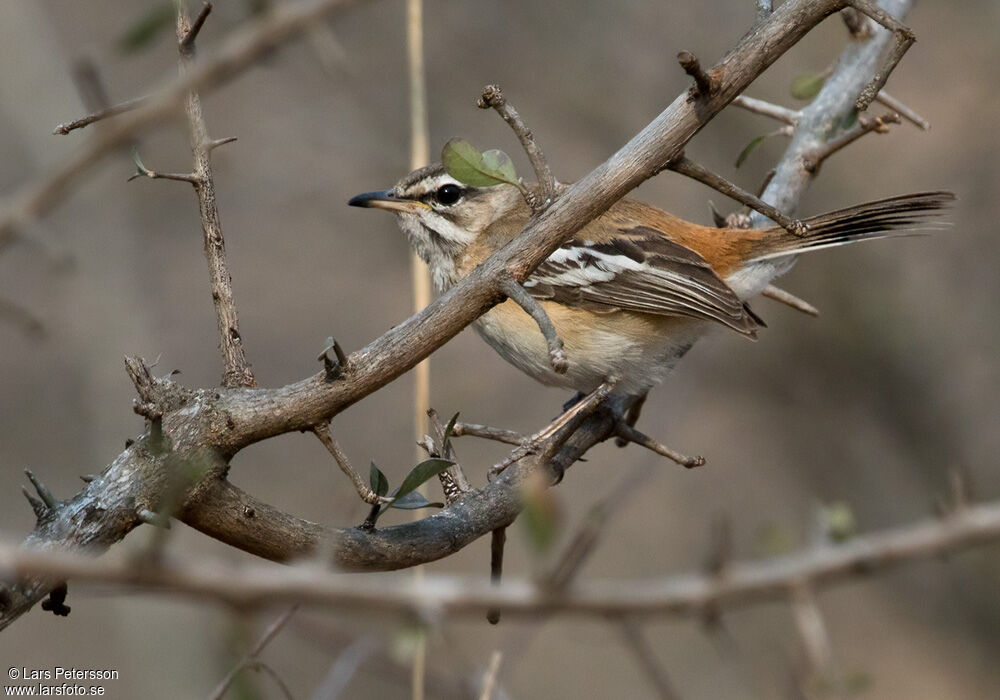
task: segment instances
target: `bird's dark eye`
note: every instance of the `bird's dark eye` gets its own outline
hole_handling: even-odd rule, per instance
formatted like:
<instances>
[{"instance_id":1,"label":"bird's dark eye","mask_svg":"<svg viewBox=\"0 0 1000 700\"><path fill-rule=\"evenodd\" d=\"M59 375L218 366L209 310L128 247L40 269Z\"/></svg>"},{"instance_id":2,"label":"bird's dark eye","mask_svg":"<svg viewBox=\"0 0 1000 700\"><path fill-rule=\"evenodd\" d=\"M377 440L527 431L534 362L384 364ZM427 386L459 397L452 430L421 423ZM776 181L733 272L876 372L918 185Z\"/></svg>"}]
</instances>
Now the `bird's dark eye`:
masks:
<instances>
[{"instance_id":1,"label":"bird's dark eye","mask_svg":"<svg viewBox=\"0 0 1000 700\"><path fill-rule=\"evenodd\" d=\"M445 184L438 188L435 194L437 201L441 204L446 206L454 204L462 197L462 189L458 186L454 184Z\"/></svg>"}]
</instances>

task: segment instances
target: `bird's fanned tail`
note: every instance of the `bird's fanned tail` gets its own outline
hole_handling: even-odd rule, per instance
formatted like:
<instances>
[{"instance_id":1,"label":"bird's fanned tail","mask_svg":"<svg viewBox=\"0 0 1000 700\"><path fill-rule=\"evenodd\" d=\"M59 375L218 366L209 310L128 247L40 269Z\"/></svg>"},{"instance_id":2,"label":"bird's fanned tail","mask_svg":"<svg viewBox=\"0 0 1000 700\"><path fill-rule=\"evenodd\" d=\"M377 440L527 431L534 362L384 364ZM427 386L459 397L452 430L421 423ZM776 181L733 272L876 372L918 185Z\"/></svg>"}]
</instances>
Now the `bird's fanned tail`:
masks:
<instances>
[{"instance_id":1,"label":"bird's fanned tail","mask_svg":"<svg viewBox=\"0 0 1000 700\"><path fill-rule=\"evenodd\" d=\"M771 259L858 241L913 234L931 227L934 217L939 216L955 199L955 194L945 191L938 191L904 195L871 202L804 219L809 231L803 236L795 235L780 227L767 230L754 244L754 254L750 257L751 261Z\"/></svg>"}]
</instances>

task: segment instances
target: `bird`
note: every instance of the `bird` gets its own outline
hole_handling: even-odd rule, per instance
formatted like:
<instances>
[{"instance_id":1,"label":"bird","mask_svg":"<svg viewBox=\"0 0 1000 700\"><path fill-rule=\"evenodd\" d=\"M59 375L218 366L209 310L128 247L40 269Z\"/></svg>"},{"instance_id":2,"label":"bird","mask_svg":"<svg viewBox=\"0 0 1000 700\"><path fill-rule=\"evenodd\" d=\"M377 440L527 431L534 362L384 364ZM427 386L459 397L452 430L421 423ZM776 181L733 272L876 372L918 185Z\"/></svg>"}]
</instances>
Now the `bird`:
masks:
<instances>
[{"instance_id":1,"label":"bird","mask_svg":"<svg viewBox=\"0 0 1000 700\"><path fill-rule=\"evenodd\" d=\"M794 233L777 226L766 228L735 228L698 225L635 199L623 198L580 230L539 265L522 285L548 316L564 346L567 366L554 368L545 337L533 317L509 298L483 314L472 327L500 356L542 384L588 393L611 381L615 393L640 398L662 381L698 340L716 325L755 340L764 323L747 302L792 266L799 254L860 241L907 234L924 227L955 198L951 192L933 191L890 197L804 219L805 229ZM415 252L427 265L437 291L445 292L522 231L533 214L520 189L507 183L473 188L452 176L441 164L433 164L405 175L392 189L363 193L350 199L348 205L392 211Z\"/></svg>"}]
</instances>

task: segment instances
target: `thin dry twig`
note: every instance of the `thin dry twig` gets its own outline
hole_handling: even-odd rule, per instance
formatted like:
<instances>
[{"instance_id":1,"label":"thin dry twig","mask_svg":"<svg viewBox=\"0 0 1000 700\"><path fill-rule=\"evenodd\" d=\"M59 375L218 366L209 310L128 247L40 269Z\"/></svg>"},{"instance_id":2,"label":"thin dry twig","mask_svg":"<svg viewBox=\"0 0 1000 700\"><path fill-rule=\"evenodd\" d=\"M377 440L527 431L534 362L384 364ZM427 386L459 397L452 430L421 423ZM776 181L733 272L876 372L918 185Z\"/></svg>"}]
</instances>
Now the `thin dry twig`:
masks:
<instances>
[{"instance_id":1,"label":"thin dry twig","mask_svg":"<svg viewBox=\"0 0 1000 700\"><path fill-rule=\"evenodd\" d=\"M209 700L221 700L225 695L239 673L256 664L260 663L258 658L264 650L282 630L298 609L300 604L295 603L269 626L253 647L237 665L233 667L209 697ZM275 673L274 677L284 689L287 696L287 689Z\"/></svg>"},{"instance_id":2,"label":"thin dry twig","mask_svg":"<svg viewBox=\"0 0 1000 700\"><path fill-rule=\"evenodd\" d=\"M512 430L497 428L480 424L457 421L453 429L452 435L456 437L467 436L477 437L512 445L520 445L527 438L522 434Z\"/></svg>"},{"instance_id":3,"label":"thin dry twig","mask_svg":"<svg viewBox=\"0 0 1000 700\"><path fill-rule=\"evenodd\" d=\"M692 457L684 455L653 439L624 422L620 420L615 428L616 436L629 442L639 445L671 460L687 469L703 466L706 462L705 458L699 455Z\"/></svg>"},{"instance_id":4,"label":"thin dry twig","mask_svg":"<svg viewBox=\"0 0 1000 700\"><path fill-rule=\"evenodd\" d=\"M326 424L313 427L312 431L333 457L343 473L351 480L359 496L366 504L373 505L390 502L391 498L381 497L373 491L351 464L347 456L332 437Z\"/></svg>"},{"instance_id":5,"label":"thin dry twig","mask_svg":"<svg viewBox=\"0 0 1000 700\"><path fill-rule=\"evenodd\" d=\"M895 113L888 113L874 118L862 115L858 117L858 122L853 127L827 142L810 154L804 163L804 167L810 172L815 173L827 158L869 133L888 134L890 124L900 124L900 116Z\"/></svg>"},{"instance_id":6,"label":"thin dry twig","mask_svg":"<svg viewBox=\"0 0 1000 700\"><path fill-rule=\"evenodd\" d=\"M848 4L857 10L863 13L893 33L894 43L882 64L869 83L862 91L858 97L855 105L859 112L865 111L885 85L889 77L902 58L915 41L915 35L910 28L906 26L870 0L848 0Z\"/></svg>"},{"instance_id":7,"label":"thin dry twig","mask_svg":"<svg viewBox=\"0 0 1000 700\"><path fill-rule=\"evenodd\" d=\"M558 374L565 374L568 369L568 361L563 346L563 342L559 336L552 322L545 311L535 298L517 281L511 277L505 277L500 283L501 288L508 298L519 306L533 318L546 341L549 357L550 367Z\"/></svg>"},{"instance_id":8,"label":"thin dry twig","mask_svg":"<svg viewBox=\"0 0 1000 700\"><path fill-rule=\"evenodd\" d=\"M148 96L141 96L96 111L83 117L57 125L52 132L55 135L66 135L77 129L81 129L93 123L119 115L136 109L148 101Z\"/></svg>"},{"instance_id":9,"label":"thin dry twig","mask_svg":"<svg viewBox=\"0 0 1000 700\"><path fill-rule=\"evenodd\" d=\"M888 94L883 90L876 95L875 101L885 106L922 130L925 131L930 129L930 123L918 113L904 103Z\"/></svg>"},{"instance_id":10,"label":"thin dry twig","mask_svg":"<svg viewBox=\"0 0 1000 700\"><path fill-rule=\"evenodd\" d=\"M774 285L768 285L762 292L762 296L766 297L813 317L818 317L820 313L818 309L811 304L785 290Z\"/></svg>"},{"instance_id":11,"label":"thin dry twig","mask_svg":"<svg viewBox=\"0 0 1000 700\"><path fill-rule=\"evenodd\" d=\"M84 173L110 153L127 144L143 129L169 120L185 102L189 91L210 91L229 81L267 55L276 47L296 37L316 21L343 7L353 4L353 0L305 0L297 3L284 3L274 8L263 21L248 23L246 28L234 32L211 58L170 82L125 114L103 133L99 135L79 153L38 179L23 186L9 198L0 212L0 250L22 233L20 229L55 206Z\"/></svg>"},{"instance_id":12,"label":"thin dry twig","mask_svg":"<svg viewBox=\"0 0 1000 700\"><path fill-rule=\"evenodd\" d=\"M244 349L226 256L225 243L217 204L210 158L212 141L209 137L202 111L200 96L193 88L187 95L185 105L190 135L190 145L194 160L194 185L198 199L202 225L205 257L208 263L213 301L215 307L224 367L222 382L225 387L254 387L256 383ZM190 72L196 47L194 41L212 6L206 2L194 25L190 25L184 6L179 3L176 28L182 73Z\"/></svg>"},{"instance_id":13,"label":"thin dry twig","mask_svg":"<svg viewBox=\"0 0 1000 700\"><path fill-rule=\"evenodd\" d=\"M484 87L477 104L480 109L493 108L511 128L519 140L529 160L537 178L539 191L535 200L528 203L537 210L546 206L554 199L556 192L555 178L542 151L535 140L532 132L526 125L515 108L508 103L499 85L493 84Z\"/></svg>"},{"instance_id":14,"label":"thin dry twig","mask_svg":"<svg viewBox=\"0 0 1000 700\"><path fill-rule=\"evenodd\" d=\"M749 207L770 219L794 235L805 235L807 228L802 221L790 218L774 207L750 193L682 155L667 165L669 169L696 180Z\"/></svg>"},{"instance_id":15,"label":"thin dry twig","mask_svg":"<svg viewBox=\"0 0 1000 700\"><path fill-rule=\"evenodd\" d=\"M179 37L178 46L182 54L193 49L194 43L213 7L212 2L205 2L195 19L185 33Z\"/></svg>"},{"instance_id":16,"label":"thin dry twig","mask_svg":"<svg viewBox=\"0 0 1000 700\"><path fill-rule=\"evenodd\" d=\"M495 585L502 583L503 564L505 549L506 539L506 527L495 529L491 534L491 550L490 573L490 581ZM501 614L499 610L495 609L489 609L486 616L489 623L494 625L499 623Z\"/></svg>"},{"instance_id":17,"label":"thin dry twig","mask_svg":"<svg viewBox=\"0 0 1000 700\"><path fill-rule=\"evenodd\" d=\"M749 97L744 95L741 95L733 100L732 105L753 113L760 114L793 126L798 122L800 112L788 108L758 99Z\"/></svg>"},{"instance_id":18,"label":"thin dry twig","mask_svg":"<svg viewBox=\"0 0 1000 700\"><path fill-rule=\"evenodd\" d=\"M630 651L647 679L653 687L661 700L679 700L680 696L675 689L662 665L656 657L654 650L646 639L641 628L633 621L625 619L621 622L620 628L626 648Z\"/></svg>"}]
</instances>

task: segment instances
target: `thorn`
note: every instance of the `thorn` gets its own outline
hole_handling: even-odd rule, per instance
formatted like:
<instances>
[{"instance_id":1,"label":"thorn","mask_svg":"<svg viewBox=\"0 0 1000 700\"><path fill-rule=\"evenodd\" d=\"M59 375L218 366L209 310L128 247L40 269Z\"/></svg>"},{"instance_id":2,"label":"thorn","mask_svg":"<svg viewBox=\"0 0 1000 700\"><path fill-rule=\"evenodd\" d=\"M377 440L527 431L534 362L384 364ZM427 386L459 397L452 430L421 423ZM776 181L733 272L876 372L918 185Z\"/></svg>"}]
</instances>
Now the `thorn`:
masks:
<instances>
[{"instance_id":1,"label":"thorn","mask_svg":"<svg viewBox=\"0 0 1000 700\"><path fill-rule=\"evenodd\" d=\"M39 496L47 508L54 508L58 505L58 501L41 481L37 479L31 470L25 469L25 473L37 492Z\"/></svg>"},{"instance_id":2,"label":"thorn","mask_svg":"<svg viewBox=\"0 0 1000 700\"><path fill-rule=\"evenodd\" d=\"M86 475L80 475L79 478L85 483L90 483L97 479L99 475L91 474Z\"/></svg>"},{"instance_id":3,"label":"thorn","mask_svg":"<svg viewBox=\"0 0 1000 700\"><path fill-rule=\"evenodd\" d=\"M347 365L348 359L338 341L329 336L326 345L316 360L324 362L325 380L326 383L331 383L340 377L344 369ZM332 348L334 352L336 360L330 358L329 353Z\"/></svg>"},{"instance_id":4,"label":"thorn","mask_svg":"<svg viewBox=\"0 0 1000 700\"><path fill-rule=\"evenodd\" d=\"M35 498L26 487L22 486L22 492L29 502L35 514L37 519L41 519L47 515L49 511L42 502Z\"/></svg>"},{"instance_id":5,"label":"thorn","mask_svg":"<svg viewBox=\"0 0 1000 700\"><path fill-rule=\"evenodd\" d=\"M207 148L210 152L211 151L221 146L237 141L237 137L233 136L213 140L208 143Z\"/></svg>"}]
</instances>

